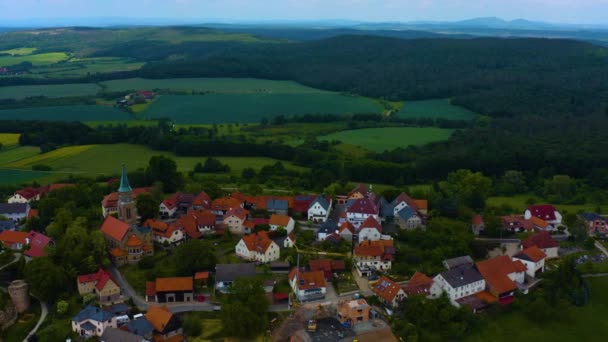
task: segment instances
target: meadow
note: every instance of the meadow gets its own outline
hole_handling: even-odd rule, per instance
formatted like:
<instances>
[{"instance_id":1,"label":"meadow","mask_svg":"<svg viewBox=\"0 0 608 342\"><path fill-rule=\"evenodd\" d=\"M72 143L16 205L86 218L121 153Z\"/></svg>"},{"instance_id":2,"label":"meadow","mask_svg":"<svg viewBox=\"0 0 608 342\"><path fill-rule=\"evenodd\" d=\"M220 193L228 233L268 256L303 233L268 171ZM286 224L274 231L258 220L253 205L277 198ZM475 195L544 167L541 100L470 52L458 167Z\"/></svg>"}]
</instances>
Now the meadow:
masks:
<instances>
[{"instance_id":1,"label":"meadow","mask_svg":"<svg viewBox=\"0 0 608 342\"><path fill-rule=\"evenodd\" d=\"M63 63L55 65L37 68L32 70L33 73L42 77L59 78L82 77L92 74L118 72L137 70L146 63L135 61L134 59L117 57L100 57L96 58L70 59L67 63Z\"/></svg>"},{"instance_id":2,"label":"meadow","mask_svg":"<svg viewBox=\"0 0 608 342\"><path fill-rule=\"evenodd\" d=\"M511 196L495 196L487 198L487 205L491 206L500 207L504 205L511 207L514 211L523 213L528 205L525 203L531 200L536 204L548 203L547 201L531 193L526 194L519 194ZM598 208L598 204L588 203L583 204L554 204L555 207L562 213L596 212Z\"/></svg>"},{"instance_id":3,"label":"meadow","mask_svg":"<svg viewBox=\"0 0 608 342\"><path fill-rule=\"evenodd\" d=\"M243 123L259 122L263 118L269 119L278 115L319 114L374 113L379 113L383 110L375 101L361 97L353 97L332 93L303 94L293 93L261 93L257 94L245 93L243 94L174 95L167 95L159 97L142 113L142 119L170 118L179 124Z\"/></svg>"},{"instance_id":4,"label":"meadow","mask_svg":"<svg viewBox=\"0 0 608 342\"><path fill-rule=\"evenodd\" d=\"M435 119L439 118L457 120L472 120L476 115L475 113L464 108L457 106L451 104L449 99L435 99L433 100L411 101L404 102L400 110L395 114L401 118L431 118Z\"/></svg>"},{"instance_id":5,"label":"meadow","mask_svg":"<svg viewBox=\"0 0 608 342\"><path fill-rule=\"evenodd\" d=\"M47 53L27 55L0 56L0 66L9 66L19 64L23 62L31 62L34 66L54 64L65 60L69 58L67 54L63 52L50 52L52 53Z\"/></svg>"},{"instance_id":6,"label":"meadow","mask_svg":"<svg viewBox=\"0 0 608 342\"><path fill-rule=\"evenodd\" d=\"M54 98L78 96L88 96L97 94L101 89L97 84L61 84L59 85L39 85L17 86L0 87L0 99L13 99L20 100L29 97L42 96L50 98Z\"/></svg>"},{"instance_id":7,"label":"meadow","mask_svg":"<svg viewBox=\"0 0 608 342\"><path fill-rule=\"evenodd\" d=\"M319 137L319 139L332 141L337 140L345 144L357 146L376 152L380 152L397 148L424 144L437 141L446 140L450 137L453 131L448 129L432 128L402 127L389 127L385 128L373 128L343 131Z\"/></svg>"},{"instance_id":8,"label":"meadow","mask_svg":"<svg viewBox=\"0 0 608 342\"><path fill-rule=\"evenodd\" d=\"M549 319L541 325L530 322L521 311L496 313L487 315L481 314L484 320L480 322L477 331L463 340L467 342L490 341L496 342L525 341L550 341L555 342L586 341L604 341L608 332L608 322L605 318L605 314L608 310L608 292L604 290L608 287L608 278L602 278L588 278L591 290L591 298L589 303L582 307L574 307L569 313L570 318L567 323L561 322L555 322Z\"/></svg>"},{"instance_id":9,"label":"meadow","mask_svg":"<svg viewBox=\"0 0 608 342\"><path fill-rule=\"evenodd\" d=\"M0 144L6 148L12 146L17 145L19 140L20 134L8 133L0 133Z\"/></svg>"},{"instance_id":10,"label":"meadow","mask_svg":"<svg viewBox=\"0 0 608 342\"><path fill-rule=\"evenodd\" d=\"M24 47L20 48L16 48L7 50L4 50L0 51L0 54L6 54L14 56L18 56L29 55L33 53L37 50L37 48L33 48Z\"/></svg>"},{"instance_id":11,"label":"meadow","mask_svg":"<svg viewBox=\"0 0 608 342\"><path fill-rule=\"evenodd\" d=\"M5 163L0 163L1 168L30 170L35 165L49 165L55 173L69 173L90 176L118 174L122 162L126 162L129 169L134 170L147 167L150 157L162 154L175 160L179 171L186 172L192 171L196 163L205 161L206 157L177 157L173 153L154 151L144 146L124 144L116 144L112 145L90 145L65 147L47 153L34 155ZM260 169L264 166L274 164L277 160L261 157L217 157L224 163L230 166L232 173L240 175L243 169L248 168ZM286 162L282 162L287 168L301 170L302 168ZM0 161L2 160L2 153L0 153Z\"/></svg>"},{"instance_id":12,"label":"meadow","mask_svg":"<svg viewBox=\"0 0 608 342\"><path fill-rule=\"evenodd\" d=\"M33 120L56 121L125 121L130 120L129 114L112 107L107 106L85 105L74 105L70 106L36 107L0 110L0 120Z\"/></svg>"},{"instance_id":13,"label":"meadow","mask_svg":"<svg viewBox=\"0 0 608 342\"><path fill-rule=\"evenodd\" d=\"M148 89L165 89L175 91L211 92L220 93L295 93L300 94L329 93L325 91L305 86L292 81L280 81L245 78L188 78L156 79L131 78L133 79L113 80L100 83L107 91L112 92Z\"/></svg>"}]
</instances>

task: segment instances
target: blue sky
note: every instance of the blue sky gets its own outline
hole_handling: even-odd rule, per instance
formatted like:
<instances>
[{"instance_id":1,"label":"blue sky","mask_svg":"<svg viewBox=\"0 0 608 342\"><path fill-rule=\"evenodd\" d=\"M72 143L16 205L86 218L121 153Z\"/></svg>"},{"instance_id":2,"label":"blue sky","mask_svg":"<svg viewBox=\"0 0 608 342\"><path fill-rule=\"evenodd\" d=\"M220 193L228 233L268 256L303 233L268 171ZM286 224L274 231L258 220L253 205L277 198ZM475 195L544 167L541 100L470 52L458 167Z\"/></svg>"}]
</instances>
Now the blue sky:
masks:
<instances>
[{"instance_id":1,"label":"blue sky","mask_svg":"<svg viewBox=\"0 0 608 342\"><path fill-rule=\"evenodd\" d=\"M0 0L0 20L20 20L34 18L130 17L147 18L212 18L232 20L273 20L348 19L366 21L458 20L486 16L495 16L507 19L523 18L531 20L572 23L608 24L608 0Z\"/></svg>"}]
</instances>

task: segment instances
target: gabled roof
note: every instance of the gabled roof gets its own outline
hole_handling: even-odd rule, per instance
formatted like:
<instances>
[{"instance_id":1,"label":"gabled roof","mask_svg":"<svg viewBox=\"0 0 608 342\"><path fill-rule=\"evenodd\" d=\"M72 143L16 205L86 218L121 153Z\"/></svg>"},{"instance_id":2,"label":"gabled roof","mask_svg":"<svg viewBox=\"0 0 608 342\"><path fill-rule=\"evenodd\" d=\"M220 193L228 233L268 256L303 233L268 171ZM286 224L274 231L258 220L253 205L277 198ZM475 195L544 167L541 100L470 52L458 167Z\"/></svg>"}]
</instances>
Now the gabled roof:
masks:
<instances>
[{"instance_id":1,"label":"gabled roof","mask_svg":"<svg viewBox=\"0 0 608 342\"><path fill-rule=\"evenodd\" d=\"M320 271L314 271L308 272L300 270L298 273L297 268L293 268L289 275L290 282L295 279L297 288L300 290L304 290L320 288L326 287L327 285L325 278L324 272Z\"/></svg>"},{"instance_id":2,"label":"gabled roof","mask_svg":"<svg viewBox=\"0 0 608 342\"><path fill-rule=\"evenodd\" d=\"M470 256L466 255L466 256L457 257L444 260L443 261L444 266L448 269L449 269L457 267L464 265L468 265L470 266L474 264L473 260Z\"/></svg>"},{"instance_id":3,"label":"gabled roof","mask_svg":"<svg viewBox=\"0 0 608 342\"><path fill-rule=\"evenodd\" d=\"M314 195L299 195L294 197L293 204L293 211L299 213L305 213L307 212L309 208L311 203L314 201L315 197Z\"/></svg>"},{"instance_id":4,"label":"gabled roof","mask_svg":"<svg viewBox=\"0 0 608 342\"><path fill-rule=\"evenodd\" d=\"M270 218L269 224L272 225L278 225L276 226L286 227L292 219L290 216L282 215L272 215Z\"/></svg>"},{"instance_id":5,"label":"gabled roof","mask_svg":"<svg viewBox=\"0 0 608 342\"><path fill-rule=\"evenodd\" d=\"M363 198L359 199L355 199L352 203L347 209L348 213L357 213L373 215L377 215L379 212L377 207L371 199L367 198Z\"/></svg>"},{"instance_id":6,"label":"gabled roof","mask_svg":"<svg viewBox=\"0 0 608 342\"><path fill-rule=\"evenodd\" d=\"M227 211L233 208L241 207L242 203L243 202L231 197L222 197L224 198L219 198L212 201L211 206L211 210Z\"/></svg>"},{"instance_id":7,"label":"gabled roof","mask_svg":"<svg viewBox=\"0 0 608 342\"><path fill-rule=\"evenodd\" d=\"M363 184L359 183L354 189L349 192L347 196L350 197L355 194L359 192L362 196L366 196L370 191L368 187L367 187Z\"/></svg>"},{"instance_id":8,"label":"gabled roof","mask_svg":"<svg viewBox=\"0 0 608 342\"><path fill-rule=\"evenodd\" d=\"M29 204L25 203L0 203L0 215L3 214L25 214L29 207Z\"/></svg>"},{"instance_id":9,"label":"gabled roof","mask_svg":"<svg viewBox=\"0 0 608 342\"><path fill-rule=\"evenodd\" d=\"M105 235L110 237L115 240L122 241L126 235L129 229L129 224L126 223L110 215L106 217L100 229Z\"/></svg>"},{"instance_id":10,"label":"gabled roof","mask_svg":"<svg viewBox=\"0 0 608 342\"><path fill-rule=\"evenodd\" d=\"M526 220L523 216L515 215L512 215L508 216L503 216L501 219L503 228L507 229L516 228L522 228L526 230L531 230L533 229L533 225L531 221L530 220Z\"/></svg>"},{"instance_id":11,"label":"gabled roof","mask_svg":"<svg viewBox=\"0 0 608 342\"><path fill-rule=\"evenodd\" d=\"M256 276L257 272L254 264L250 263L242 263L238 264L217 264L215 270L216 268L216 282L224 281L222 282L233 281L242 277L252 277Z\"/></svg>"},{"instance_id":12,"label":"gabled roof","mask_svg":"<svg viewBox=\"0 0 608 342\"><path fill-rule=\"evenodd\" d=\"M310 203L309 208L309 209L317 203L324 209L327 210L329 209L329 202L323 195L319 195Z\"/></svg>"},{"instance_id":13,"label":"gabled roof","mask_svg":"<svg viewBox=\"0 0 608 342\"><path fill-rule=\"evenodd\" d=\"M476 264L477 268L489 286L495 290L499 294L515 290L518 286L509 278L509 274L521 272L525 272L527 268L520 260L514 261L508 256L504 255L479 262Z\"/></svg>"},{"instance_id":14,"label":"gabled roof","mask_svg":"<svg viewBox=\"0 0 608 342\"><path fill-rule=\"evenodd\" d=\"M216 215L212 212L209 210L203 210L201 211L192 211L188 213L188 215L193 217L196 221L199 227L200 226L215 226L216 222Z\"/></svg>"},{"instance_id":15,"label":"gabled roof","mask_svg":"<svg viewBox=\"0 0 608 342\"><path fill-rule=\"evenodd\" d=\"M193 290L193 277L175 277L173 278L157 278L155 282L155 288L156 292L170 292L189 291Z\"/></svg>"},{"instance_id":16,"label":"gabled roof","mask_svg":"<svg viewBox=\"0 0 608 342\"><path fill-rule=\"evenodd\" d=\"M41 257L45 255L45 248L52 242L51 238L43 234L34 231L30 231L27 236L27 240L29 241L29 249L24 252L25 255L31 257Z\"/></svg>"},{"instance_id":17,"label":"gabled roof","mask_svg":"<svg viewBox=\"0 0 608 342\"><path fill-rule=\"evenodd\" d=\"M538 248L543 249L558 247L559 245L557 241L551 237L549 233L545 231L542 231L526 239L522 244L524 248L528 248L533 246L537 246Z\"/></svg>"},{"instance_id":18,"label":"gabled roof","mask_svg":"<svg viewBox=\"0 0 608 342\"><path fill-rule=\"evenodd\" d=\"M399 211L398 214L399 218L400 218L405 221L406 221L412 218L413 217L417 216L417 213L412 208L408 206Z\"/></svg>"},{"instance_id":19,"label":"gabled roof","mask_svg":"<svg viewBox=\"0 0 608 342\"><path fill-rule=\"evenodd\" d=\"M91 320L99 322L104 322L112 319L113 315L106 311L96 307L88 305L75 316L72 319L72 321L77 322L81 322L87 320Z\"/></svg>"},{"instance_id":20,"label":"gabled roof","mask_svg":"<svg viewBox=\"0 0 608 342\"><path fill-rule=\"evenodd\" d=\"M230 209L226 214L225 217L226 218L233 216L234 216L244 221L249 213L247 210L240 207Z\"/></svg>"},{"instance_id":21,"label":"gabled roof","mask_svg":"<svg viewBox=\"0 0 608 342\"><path fill-rule=\"evenodd\" d=\"M382 246L376 245L360 245L354 248L354 254L355 256L376 257L380 257L384 255L384 249Z\"/></svg>"},{"instance_id":22,"label":"gabled roof","mask_svg":"<svg viewBox=\"0 0 608 342\"><path fill-rule=\"evenodd\" d=\"M546 254L540 249L536 246L532 246L532 247L527 248L515 255L514 258L515 258L532 262L538 262L545 258L546 258Z\"/></svg>"},{"instance_id":23,"label":"gabled roof","mask_svg":"<svg viewBox=\"0 0 608 342\"><path fill-rule=\"evenodd\" d=\"M428 200L425 200L415 199L413 200L415 205L418 209L419 210L427 210L428 208Z\"/></svg>"},{"instance_id":24,"label":"gabled roof","mask_svg":"<svg viewBox=\"0 0 608 342\"><path fill-rule=\"evenodd\" d=\"M209 195L205 192L201 192L193 199L192 204L194 206L198 206L206 208L209 208L211 204L211 199Z\"/></svg>"},{"instance_id":25,"label":"gabled roof","mask_svg":"<svg viewBox=\"0 0 608 342\"><path fill-rule=\"evenodd\" d=\"M126 329L131 332L139 336L146 336L152 334L154 330L154 328L146 318L142 317L135 320L130 321L126 326Z\"/></svg>"},{"instance_id":26,"label":"gabled roof","mask_svg":"<svg viewBox=\"0 0 608 342\"><path fill-rule=\"evenodd\" d=\"M26 200L30 200L41 194L41 190L42 189L38 188L26 187L28 188L21 189L16 191L15 194L17 194L26 199Z\"/></svg>"},{"instance_id":27,"label":"gabled roof","mask_svg":"<svg viewBox=\"0 0 608 342\"><path fill-rule=\"evenodd\" d=\"M366 228L372 229L376 229L379 233L382 233L382 227L380 223L372 216L370 216L360 225L359 230L360 231Z\"/></svg>"},{"instance_id":28,"label":"gabled roof","mask_svg":"<svg viewBox=\"0 0 608 342\"><path fill-rule=\"evenodd\" d=\"M268 234L264 231L260 231L260 232L248 235L243 237L242 240L246 246L249 251L254 251L260 253L265 253L268 249L274 242L269 238Z\"/></svg>"},{"instance_id":29,"label":"gabled roof","mask_svg":"<svg viewBox=\"0 0 608 342\"><path fill-rule=\"evenodd\" d=\"M530 212L532 216L548 221L552 221L556 219L556 215L554 214L558 211L557 210L554 206L546 204L544 205L534 205L527 208Z\"/></svg>"},{"instance_id":30,"label":"gabled roof","mask_svg":"<svg viewBox=\"0 0 608 342\"><path fill-rule=\"evenodd\" d=\"M158 306L152 305L148 308L148 312L145 315L145 317L155 330L159 332L163 332L167 326L173 315L173 314L166 305L162 307Z\"/></svg>"},{"instance_id":31,"label":"gabled roof","mask_svg":"<svg viewBox=\"0 0 608 342\"><path fill-rule=\"evenodd\" d=\"M418 208L415 201L405 193L403 191L392 203L394 207L395 207L401 203L404 202L415 211L419 210L418 209Z\"/></svg>"},{"instance_id":32,"label":"gabled roof","mask_svg":"<svg viewBox=\"0 0 608 342\"><path fill-rule=\"evenodd\" d=\"M397 283L390 279L386 277L382 276L378 281L374 287L373 292L379 297L383 299L388 302L393 302L398 293L400 292L401 288Z\"/></svg>"},{"instance_id":33,"label":"gabled roof","mask_svg":"<svg viewBox=\"0 0 608 342\"><path fill-rule=\"evenodd\" d=\"M457 288L465 285L474 283L483 280L483 278L479 272L471 265L466 264L466 265L457 266L441 273L440 274L452 288Z\"/></svg>"},{"instance_id":34,"label":"gabled roof","mask_svg":"<svg viewBox=\"0 0 608 342\"><path fill-rule=\"evenodd\" d=\"M96 286L97 290L101 290L104 288L108 281L112 281L116 284L109 272L105 270L100 268L96 273L78 276L77 280L80 284L91 282L96 282Z\"/></svg>"},{"instance_id":35,"label":"gabled roof","mask_svg":"<svg viewBox=\"0 0 608 342\"><path fill-rule=\"evenodd\" d=\"M197 223L195 217L190 213L187 215L183 216L173 223L174 226L178 228L183 230L191 239L198 239L203 235L198 230Z\"/></svg>"},{"instance_id":36,"label":"gabled roof","mask_svg":"<svg viewBox=\"0 0 608 342\"><path fill-rule=\"evenodd\" d=\"M135 235L131 235L128 239L126 243L126 246L129 247L138 247L143 245L143 241Z\"/></svg>"},{"instance_id":37,"label":"gabled roof","mask_svg":"<svg viewBox=\"0 0 608 342\"><path fill-rule=\"evenodd\" d=\"M582 219L588 222L595 221L606 221L608 220L604 217L596 213L584 213L580 214L580 216Z\"/></svg>"},{"instance_id":38,"label":"gabled roof","mask_svg":"<svg viewBox=\"0 0 608 342\"><path fill-rule=\"evenodd\" d=\"M339 229L339 233L343 233L344 231L348 231L352 234L356 233L355 232L355 227L349 221L345 221L340 225Z\"/></svg>"},{"instance_id":39,"label":"gabled roof","mask_svg":"<svg viewBox=\"0 0 608 342\"><path fill-rule=\"evenodd\" d=\"M384 217L390 217L394 216L394 205L390 203L383 197L381 197L378 204L380 208L381 214Z\"/></svg>"},{"instance_id":40,"label":"gabled roof","mask_svg":"<svg viewBox=\"0 0 608 342\"><path fill-rule=\"evenodd\" d=\"M530 221L534 227L538 227L541 229L545 229L550 226L550 224L544 220L534 216L532 216L530 220Z\"/></svg>"},{"instance_id":41,"label":"gabled roof","mask_svg":"<svg viewBox=\"0 0 608 342\"><path fill-rule=\"evenodd\" d=\"M5 246L10 247L15 244L20 244L25 245L28 234L27 232L5 230L0 233L0 241L4 243Z\"/></svg>"},{"instance_id":42,"label":"gabled roof","mask_svg":"<svg viewBox=\"0 0 608 342\"><path fill-rule=\"evenodd\" d=\"M416 272L410 279L406 285L402 287L406 295L410 296L417 295L423 295L425 296L430 294L430 289L433 283L433 279L424 274L420 272Z\"/></svg>"}]
</instances>

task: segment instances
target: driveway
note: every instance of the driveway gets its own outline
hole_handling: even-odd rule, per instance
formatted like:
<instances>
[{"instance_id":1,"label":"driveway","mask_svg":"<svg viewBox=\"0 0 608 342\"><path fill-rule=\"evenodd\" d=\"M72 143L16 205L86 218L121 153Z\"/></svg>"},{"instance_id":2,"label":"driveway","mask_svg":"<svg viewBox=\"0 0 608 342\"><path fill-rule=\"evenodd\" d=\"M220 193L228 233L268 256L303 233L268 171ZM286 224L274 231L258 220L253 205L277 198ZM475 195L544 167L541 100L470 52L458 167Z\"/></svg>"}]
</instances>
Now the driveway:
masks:
<instances>
[{"instance_id":1,"label":"driveway","mask_svg":"<svg viewBox=\"0 0 608 342\"><path fill-rule=\"evenodd\" d=\"M360 290L364 296L368 296L373 295L373 292L369 285L369 283L368 279L360 276L359 275L356 271L357 270L352 270L353 278L356 282L359 287Z\"/></svg>"}]
</instances>

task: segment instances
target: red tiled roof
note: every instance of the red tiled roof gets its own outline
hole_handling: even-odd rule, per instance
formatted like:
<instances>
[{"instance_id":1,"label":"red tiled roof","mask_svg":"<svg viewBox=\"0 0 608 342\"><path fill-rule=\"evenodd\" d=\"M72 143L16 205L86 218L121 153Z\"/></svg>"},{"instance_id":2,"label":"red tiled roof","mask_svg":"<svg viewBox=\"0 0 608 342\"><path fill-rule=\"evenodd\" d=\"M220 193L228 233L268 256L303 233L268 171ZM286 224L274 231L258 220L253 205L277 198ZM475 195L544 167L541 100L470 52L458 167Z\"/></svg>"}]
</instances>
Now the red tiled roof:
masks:
<instances>
[{"instance_id":1,"label":"red tiled roof","mask_svg":"<svg viewBox=\"0 0 608 342\"><path fill-rule=\"evenodd\" d=\"M521 228L528 231L533 229L533 226L531 221L530 220L526 220L523 216L511 215L509 216L504 216L501 218L502 222L502 225L504 229L509 229L509 230Z\"/></svg>"},{"instance_id":2,"label":"red tiled roof","mask_svg":"<svg viewBox=\"0 0 608 342\"><path fill-rule=\"evenodd\" d=\"M364 196L369 193L369 189L363 184L359 183L355 188L348 193L348 197L350 197L357 193L359 193L363 196Z\"/></svg>"},{"instance_id":3,"label":"red tiled roof","mask_svg":"<svg viewBox=\"0 0 608 342\"><path fill-rule=\"evenodd\" d=\"M155 330L159 332L163 332L173 316L172 312L166 307L161 307L152 305L148 308L148 312L145 315L146 320L150 323Z\"/></svg>"},{"instance_id":4,"label":"red tiled roof","mask_svg":"<svg viewBox=\"0 0 608 342\"><path fill-rule=\"evenodd\" d=\"M260 232L245 236L242 239L247 247L248 251L255 251L261 253L265 253L272 244L273 242L265 231L260 231Z\"/></svg>"},{"instance_id":5,"label":"red tiled roof","mask_svg":"<svg viewBox=\"0 0 608 342\"><path fill-rule=\"evenodd\" d=\"M108 216L104 221L100 229L106 235L117 241L122 241L129 229L129 224L126 223L112 216Z\"/></svg>"},{"instance_id":6,"label":"red tiled roof","mask_svg":"<svg viewBox=\"0 0 608 342\"><path fill-rule=\"evenodd\" d=\"M354 234L355 230L355 228L349 221L345 221L339 228L339 232L341 233L346 230L350 231L351 234Z\"/></svg>"},{"instance_id":7,"label":"red tiled roof","mask_svg":"<svg viewBox=\"0 0 608 342\"><path fill-rule=\"evenodd\" d=\"M402 202L404 202L406 203L408 207L412 208L412 210L417 211L419 210L415 200L414 200L405 193L401 193L395 200L394 202L396 205Z\"/></svg>"},{"instance_id":8,"label":"red tiled roof","mask_svg":"<svg viewBox=\"0 0 608 342\"><path fill-rule=\"evenodd\" d=\"M157 292L156 290L156 286L155 282L151 281L147 281L149 282L146 282L146 288L145 292L146 296L155 296Z\"/></svg>"},{"instance_id":9,"label":"red tiled roof","mask_svg":"<svg viewBox=\"0 0 608 342\"><path fill-rule=\"evenodd\" d=\"M425 295L425 296L430 294L430 289L433 283L433 279L420 272L416 272L410 279L406 285L402 287L404 291L408 296L417 295Z\"/></svg>"},{"instance_id":10,"label":"red tiled roof","mask_svg":"<svg viewBox=\"0 0 608 342\"><path fill-rule=\"evenodd\" d=\"M483 219L481 215L474 215L472 219L472 225L478 226L483 224Z\"/></svg>"},{"instance_id":11,"label":"red tiled roof","mask_svg":"<svg viewBox=\"0 0 608 342\"><path fill-rule=\"evenodd\" d=\"M295 196L294 198L293 207L293 211L297 213L307 213L311 203L315 200L316 196L312 195L301 195L299 196Z\"/></svg>"},{"instance_id":12,"label":"red tiled roof","mask_svg":"<svg viewBox=\"0 0 608 342\"><path fill-rule=\"evenodd\" d=\"M382 233L382 227L380 223L372 216L370 216L360 225L359 230L359 231L363 230L365 228L370 228L375 229L380 233Z\"/></svg>"},{"instance_id":13,"label":"red tiled roof","mask_svg":"<svg viewBox=\"0 0 608 342\"><path fill-rule=\"evenodd\" d=\"M378 296L388 302L393 302L395 298L401 289L401 288L397 283L390 279L386 277L382 276L378 281L374 287L373 292Z\"/></svg>"},{"instance_id":14,"label":"red tiled roof","mask_svg":"<svg viewBox=\"0 0 608 342\"><path fill-rule=\"evenodd\" d=\"M0 241L4 243L5 246L10 247L14 245L15 244L20 244L25 245L28 234L27 232L5 230L0 233Z\"/></svg>"},{"instance_id":15,"label":"red tiled roof","mask_svg":"<svg viewBox=\"0 0 608 342\"><path fill-rule=\"evenodd\" d=\"M552 238L550 234L546 231L542 231L526 239L522 244L524 248L528 248L534 246L536 246L541 249L553 248L559 246L556 240Z\"/></svg>"},{"instance_id":16,"label":"red tiled roof","mask_svg":"<svg viewBox=\"0 0 608 342\"><path fill-rule=\"evenodd\" d=\"M532 216L539 218L546 221L552 221L556 219L556 217L555 213L557 210L554 206L545 204L546 205L537 205L531 206L527 208L531 213Z\"/></svg>"},{"instance_id":17,"label":"red tiled roof","mask_svg":"<svg viewBox=\"0 0 608 342\"><path fill-rule=\"evenodd\" d=\"M384 255L384 250L381 246L375 245L362 245L355 247L354 254L356 256L376 257L380 257Z\"/></svg>"},{"instance_id":18,"label":"red tiled roof","mask_svg":"<svg viewBox=\"0 0 608 342\"><path fill-rule=\"evenodd\" d=\"M34 231L28 232L27 238L29 241L29 248L23 253L27 256L32 257L41 257L45 255L45 249L51 242L51 238L43 234Z\"/></svg>"},{"instance_id":19,"label":"red tiled roof","mask_svg":"<svg viewBox=\"0 0 608 342\"><path fill-rule=\"evenodd\" d=\"M378 215L378 209L374 202L371 199L365 198L355 200L348 208L347 211L350 213L359 213L373 215Z\"/></svg>"},{"instance_id":20,"label":"red tiled roof","mask_svg":"<svg viewBox=\"0 0 608 342\"><path fill-rule=\"evenodd\" d=\"M289 279L292 280L296 278L296 285L299 290L306 290L311 289L322 288L327 286L324 273L321 271L317 271L307 272L303 271L297 272L297 268L293 268L289 275Z\"/></svg>"},{"instance_id":21,"label":"red tiled roof","mask_svg":"<svg viewBox=\"0 0 608 342\"><path fill-rule=\"evenodd\" d=\"M206 193L204 192L199 193L194 199L192 203L193 206L199 206L205 208L209 208L211 204L211 200L210 196Z\"/></svg>"},{"instance_id":22,"label":"red tiled roof","mask_svg":"<svg viewBox=\"0 0 608 342\"><path fill-rule=\"evenodd\" d=\"M143 246L143 241L135 235L131 235L128 239L126 243L126 246L131 247L136 247Z\"/></svg>"},{"instance_id":23,"label":"red tiled roof","mask_svg":"<svg viewBox=\"0 0 608 342\"><path fill-rule=\"evenodd\" d=\"M532 246L532 247L527 248L522 251L514 256L516 258L526 256L529 261L536 262L538 262L545 258L546 258L546 254L540 249L536 246Z\"/></svg>"},{"instance_id":24,"label":"red tiled roof","mask_svg":"<svg viewBox=\"0 0 608 342\"><path fill-rule=\"evenodd\" d=\"M123 257L127 255L128 254L126 250L119 248L114 248L110 250L110 254L114 257Z\"/></svg>"},{"instance_id":25,"label":"red tiled roof","mask_svg":"<svg viewBox=\"0 0 608 342\"><path fill-rule=\"evenodd\" d=\"M546 229L550 224L544 220L534 216L532 216L530 220L533 226L538 227L541 229Z\"/></svg>"},{"instance_id":26,"label":"red tiled roof","mask_svg":"<svg viewBox=\"0 0 608 342\"><path fill-rule=\"evenodd\" d=\"M290 216L282 215L275 215L277 214L270 216L269 224L271 225L275 225L283 227L286 227L292 219Z\"/></svg>"},{"instance_id":27,"label":"red tiled roof","mask_svg":"<svg viewBox=\"0 0 608 342\"><path fill-rule=\"evenodd\" d=\"M427 210L428 208L428 200L422 200L414 199L414 203L418 210Z\"/></svg>"},{"instance_id":28,"label":"red tiled roof","mask_svg":"<svg viewBox=\"0 0 608 342\"><path fill-rule=\"evenodd\" d=\"M189 214L180 218L172 224L177 228L182 229L191 239L199 239L203 234L199 232L196 220L192 213Z\"/></svg>"},{"instance_id":29,"label":"red tiled roof","mask_svg":"<svg viewBox=\"0 0 608 342\"><path fill-rule=\"evenodd\" d=\"M118 192L113 192L105 196L102 202L102 206L105 208L110 208L117 207L118 203ZM132 192L132 198L135 199L141 194L153 191L151 187L146 187L144 188L134 188Z\"/></svg>"},{"instance_id":30,"label":"red tiled roof","mask_svg":"<svg viewBox=\"0 0 608 342\"><path fill-rule=\"evenodd\" d=\"M30 209L29 214L28 212L28 217L26 218L30 219L35 217L39 217L39 209Z\"/></svg>"},{"instance_id":31,"label":"red tiled roof","mask_svg":"<svg viewBox=\"0 0 608 342\"><path fill-rule=\"evenodd\" d=\"M233 216L238 218L241 220L245 220L249 213L247 210L240 207L230 209L226 214L225 217L226 218Z\"/></svg>"},{"instance_id":32,"label":"red tiled roof","mask_svg":"<svg viewBox=\"0 0 608 342\"><path fill-rule=\"evenodd\" d=\"M209 278L209 272L196 272L194 278L196 280L205 280Z\"/></svg>"},{"instance_id":33,"label":"red tiled roof","mask_svg":"<svg viewBox=\"0 0 608 342\"><path fill-rule=\"evenodd\" d=\"M40 188L35 188L29 187L27 188L21 189L16 191L15 194L17 194L26 199L26 200L30 200L41 194Z\"/></svg>"},{"instance_id":34,"label":"red tiled roof","mask_svg":"<svg viewBox=\"0 0 608 342\"><path fill-rule=\"evenodd\" d=\"M240 201L234 198L230 197L222 197L224 198L219 198L212 201L211 205L211 209L213 210L220 211L227 211L233 208L241 207L242 203L242 201Z\"/></svg>"},{"instance_id":35,"label":"red tiled roof","mask_svg":"<svg viewBox=\"0 0 608 342\"><path fill-rule=\"evenodd\" d=\"M173 278L157 278L155 284L156 292L166 292L189 291L193 290L193 277L175 277Z\"/></svg>"},{"instance_id":36,"label":"red tiled roof","mask_svg":"<svg viewBox=\"0 0 608 342\"><path fill-rule=\"evenodd\" d=\"M504 255L476 263L477 268L482 276L489 285L492 288L499 294L511 291L517 289L517 285L508 277L510 273L525 272L527 268L520 260L514 261L508 256Z\"/></svg>"}]
</instances>

